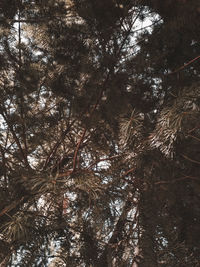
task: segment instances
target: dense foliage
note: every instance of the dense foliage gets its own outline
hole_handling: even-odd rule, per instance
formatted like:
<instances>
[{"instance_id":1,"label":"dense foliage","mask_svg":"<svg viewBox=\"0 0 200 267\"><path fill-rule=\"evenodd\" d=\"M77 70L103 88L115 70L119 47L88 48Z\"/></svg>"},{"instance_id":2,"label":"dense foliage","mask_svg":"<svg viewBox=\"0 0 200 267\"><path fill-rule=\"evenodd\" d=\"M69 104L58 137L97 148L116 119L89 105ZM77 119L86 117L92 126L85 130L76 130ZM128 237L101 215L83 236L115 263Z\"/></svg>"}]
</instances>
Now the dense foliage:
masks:
<instances>
[{"instance_id":1,"label":"dense foliage","mask_svg":"<svg viewBox=\"0 0 200 267\"><path fill-rule=\"evenodd\" d=\"M200 3L195 0L100 0L31 0L2 0L0 4L0 137L0 266L7 266L142 267L169 267L200 266L200 160L200 64Z\"/></svg>"}]
</instances>

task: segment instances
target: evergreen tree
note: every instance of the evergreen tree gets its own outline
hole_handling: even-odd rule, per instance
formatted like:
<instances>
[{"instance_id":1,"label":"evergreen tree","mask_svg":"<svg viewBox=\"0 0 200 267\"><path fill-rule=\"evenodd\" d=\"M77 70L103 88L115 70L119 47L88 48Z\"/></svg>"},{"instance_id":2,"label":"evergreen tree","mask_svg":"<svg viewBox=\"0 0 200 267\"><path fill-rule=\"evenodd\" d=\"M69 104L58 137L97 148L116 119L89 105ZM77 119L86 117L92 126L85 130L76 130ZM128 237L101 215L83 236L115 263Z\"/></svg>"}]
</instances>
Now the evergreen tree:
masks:
<instances>
[{"instance_id":1,"label":"evergreen tree","mask_svg":"<svg viewBox=\"0 0 200 267\"><path fill-rule=\"evenodd\" d=\"M1 266L65 266L112 267L198 266L200 245L198 240L200 215L199 210L200 189L199 184L199 158L200 146L199 117L200 94L199 73L199 5L197 1L169 0L162 3L153 0L129 1L64 0L46 1L11 1L2 1L0 8L0 61L1 78L0 83L1 102L0 107L0 155L1 160L0 193L0 258ZM149 25L141 26L147 20Z\"/></svg>"}]
</instances>

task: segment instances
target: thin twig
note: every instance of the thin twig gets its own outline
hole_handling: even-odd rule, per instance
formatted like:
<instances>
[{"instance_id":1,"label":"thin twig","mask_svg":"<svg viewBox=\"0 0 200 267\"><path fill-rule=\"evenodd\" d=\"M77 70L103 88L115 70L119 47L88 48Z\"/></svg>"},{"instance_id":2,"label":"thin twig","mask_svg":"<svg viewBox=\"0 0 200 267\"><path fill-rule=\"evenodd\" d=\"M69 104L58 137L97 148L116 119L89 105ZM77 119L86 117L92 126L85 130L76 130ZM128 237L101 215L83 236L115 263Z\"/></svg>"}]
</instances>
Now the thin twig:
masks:
<instances>
[{"instance_id":1,"label":"thin twig","mask_svg":"<svg viewBox=\"0 0 200 267\"><path fill-rule=\"evenodd\" d=\"M166 75L171 75L176 73L180 71L188 66L200 58L200 55L196 57L185 64L172 72Z\"/></svg>"},{"instance_id":2,"label":"thin twig","mask_svg":"<svg viewBox=\"0 0 200 267\"><path fill-rule=\"evenodd\" d=\"M111 74L111 69L108 73L101 90L98 98L95 105L94 106L89 115L90 120L91 119L94 113L94 112L99 104L100 101L102 97L103 93L105 90L105 88ZM74 153L73 166L73 172L75 171L76 167L78 152L81 145L84 139L85 135L87 131L87 129L85 128L82 135L80 140L77 145Z\"/></svg>"},{"instance_id":3,"label":"thin twig","mask_svg":"<svg viewBox=\"0 0 200 267\"><path fill-rule=\"evenodd\" d=\"M44 171L47 167L52 157L53 157L57 150L60 145L71 128L76 121L76 119L74 119L68 126L62 134L58 141L56 143L53 147L48 156L46 159L45 163L44 164L43 169Z\"/></svg>"},{"instance_id":4,"label":"thin twig","mask_svg":"<svg viewBox=\"0 0 200 267\"><path fill-rule=\"evenodd\" d=\"M85 128L81 137L76 147L75 154L74 152L73 167L73 171L75 171L76 167L77 157L80 146L82 143L84 139L86 132L86 128Z\"/></svg>"},{"instance_id":5,"label":"thin twig","mask_svg":"<svg viewBox=\"0 0 200 267\"><path fill-rule=\"evenodd\" d=\"M197 161L192 159L187 156L182 154L183 157L188 160L192 162L200 165L200 161Z\"/></svg>"},{"instance_id":6,"label":"thin twig","mask_svg":"<svg viewBox=\"0 0 200 267\"><path fill-rule=\"evenodd\" d=\"M14 130L13 125L11 125L11 124L6 116L7 114L5 115L3 111L2 110L1 114L4 119L6 122L9 128L16 143L19 149L23 159L27 166L30 168L30 166L26 156L19 140ZM5 112L6 114L6 111Z\"/></svg>"},{"instance_id":7,"label":"thin twig","mask_svg":"<svg viewBox=\"0 0 200 267\"><path fill-rule=\"evenodd\" d=\"M200 138L198 138L194 136L189 134L188 136L191 137L196 140L200 142Z\"/></svg>"},{"instance_id":8,"label":"thin twig","mask_svg":"<svg viewBox=\"0 0 200 267\"><path fill-rule=\"evenodd\" d=\"M189 131L188 133L190 133L194 131L195 130L200 128L200 125L198 125L196 126Z\"/></svg>"},{"instance_id":9,"label":"thin twig","mask_svg":"<svg viewBox=\"0 0 200 267\"><path fill-rule=\"evenodd\" d=\"M126 176L135 170L135 168L132 168L130 169L124 173L122 177L125 177Z\"/></svg>"},{"instance_id":10,"label":"thin twig","mask_svg":"<svg viewBox=\"0 0 200 267\"><path fill-rule=\"evenodd\" d=\"M24 197L22 197L22 198L18 200L13 202L9 205L4 208L0 213L0 217L9 212L13 209L24 200Z\"/></svg>"},{"instance_id":11,"label":"thin twig","mask_svg":"<svg viewBox=\"0 0 200 267\"><path fill-rule=\"evenodd\" d=\"M103 161L107 161L117 158L121 157L121 155L114 155L116 156L107 157L109 158L99 159L94 162L87 168L88 170L92 168L92 167L98 163Z\"/></svg>"},{"instance_id":12,"label":"thin twig","mask_svg":"<svg viewBox=\"0 0 200 267\"><path fill-rule=\"evenodd\" d=\"M181 181L188 179L194 180L200 182L200 179L197 177L188 176L184 176L184 177L179 178L169 181L160 181L155 183L155 185L167 184L171 184Z\"/></svg>"}]
</instances>

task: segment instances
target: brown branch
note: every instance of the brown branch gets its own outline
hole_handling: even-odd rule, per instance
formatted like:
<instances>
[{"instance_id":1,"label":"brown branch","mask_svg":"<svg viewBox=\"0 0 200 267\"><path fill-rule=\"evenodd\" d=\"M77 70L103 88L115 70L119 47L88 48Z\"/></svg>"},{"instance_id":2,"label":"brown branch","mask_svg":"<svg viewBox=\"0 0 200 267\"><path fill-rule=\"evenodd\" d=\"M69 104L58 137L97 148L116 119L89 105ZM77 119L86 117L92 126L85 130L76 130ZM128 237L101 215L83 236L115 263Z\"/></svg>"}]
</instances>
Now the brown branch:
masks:
<instances>
[{"instance_id":1,"label":"brown branch","mask_svg":"<svg viewBox=\"0 0 200 267\"><path fill-rule=\"evenodd\" d=\"M3 260L1 257L2 262L1 260L0 265L2 267L7 267L9 264L10 258L10 254L7 254Z\"/></svg>"},{"instance_id":2,"label":"brown branch","mask_svg":"<svg viewBox=\"0 0 200 267\"><path fill-rule=\"evenodd\" d=\"M60 178L69 176L74 172L72 168L71 170L67 170L66 172L60 173L57 175L56 174L56 178ZM56 180L52 180L55 181L56 183Z\"/></svg>"},{"instance_id":3,"label":"brown branch","mask_svg":"<svg viewBox=\"0 0 200 267\"><path fill-rule=\"evenodd\" d=\"M18 20L19 18L18 25L18 44L19 58L19 68L21 68L22 63L22 59L21 44L21 26L20 17L21 19L20 9L18 12Z\"/></svg>"},{"instance_id":4,"label":"brown branch","mask_svg":"<svg viewBox=\"0 0 200 267\"><path fill-rule=\"evenodd\" d=\"M138 13L135 17L131 23L127 32L125 36L119 49L119 51L118 51L116 56L119 56L120 55L123 48L128 38L131 33L132 28L136 22L142 11L142 9L140 9Z\"/></svg>"},{"instance_id":5,"label":"brown branch","mask_svg":"<svg viewBox=\"0 0 200 267\"><path fill-rule=\"evenodd\" d=\"M196 57L185 64L172 72L167 75L170 75L174 74L180 71L188 66L200 58L200 55Z\"/></svg>"},{"instance_id":6,"label":"brown branch","mask_svg":"<svg viewBox=\"0 0 200 267\"><path fill-rule=\"evenodd\" d=\"M5 214L11 211L12 210L25 199L24 198L23 196L22 198L18 200L13 202L2 210L0 213L0 217L1 217Z\"/></svg>"},{"instance_id":7,"label":"brown branch","mask_svg":"<svg viewBox=\"0 0 200 267\"><path fill-rule=\"evenodd\" d=\"M200 138L198 138L195 136L189 134L188 136L200 142Z\"/></svg>"},{"instance_id":8,"label":"brown branch","mask_svg":"<svg viewBox=\"0 0 200 267\"><path fill-rule=\"evenodd\" d=\"M56 152L58 148L71 128L76 121L76 119L74 119L67 127L65 131L61 134L61 136L54 146L53 147L48 156L46 159L45 163L44 164L43 169L44 171L47 167L50 161Z\"/></svg>"},{"instance_id":9,"label":"brown branch","mask_svg":"<svg viewBox=\"0 0 200 267\"><path fill-rule=\"evenodd\" d=\"M95 105L94 106L91 111L89 115L90 120L91 119L102 97L104 90L105 92L105 87L108 81L111 74L111 70L110 69L109 73L108 73L101 90L98 98ZM73 171L75 171L76 167L76 165L78 153L80 146L82 143L84 139L87 129L85 128L82 135L80 140L77 145L75 150L73 162Z\"/></svg>"},{"instance_id":10,"label":"brown branch","mask_svg":"<svg viewBox=\"0 0 200 267\"><path fill-rule=\"evenodd\" d=\"M122 177L125 177L126 176L135 170L135 168L132 168L130 169L123 174Z\"/></svg>"},{"instance_id":11,"label":"brown branch","mask_svg":"<svg viewBox=\"0 0 200 267\"><path fill-rule=\"evenodd\" d=\"M195 130L200 128L200 125L198 125L196 126L189 131L188 133L190 133L194 131Z\"/></svg>"},{"instance_id":12,"label":"brown branch","mask_svg":"<svg viewBox=\"0 0 200 267\"><path fill-rule=\"evenodd\" d=\"M97 160L88 167L87 170L91 169L93 166L100 162L104 161L108 161L116 158L121 157L121 155L114 155L116 156L107 157L109 158L99 159Z\"/></svg>"},{"instance_id":13,"label":"brown branch","mask_svg":"<svg viewBox=\"0 0 200 267\"><path fill-rule=\"evenodd\" d=\"M19 140L13 128L13 125L11 125L7 117L6 118L7 113L6 116L2 110L1 114L2 116L6 122L9 128L16 143L19 149L23 159L26 165L30 168L30 166L26 156Z\"/></svg>"},{"instance_id":14,"label":"brown branch","mask_svg":"<svg viewBox=\"0 0 200 267\"><path fill-rule=\"evenodd\" d=\"M98 266L105 266L105 263L107 263L107 257L113 249L117 248L116 247L122 239L121 233L125 226L127 222L127 216L129 212L133 207L131 204L132 204L132 200L131 197L128 197L122 210L121 214L118 219L117 223L115 225L114 229L110 238L106 245L102 254L97 265Z\"/></svg>"},{"instance_id":15,"label":"brown branch","mask_svg":"<svg viewBox=\"0 0 200 267\"><path fill-rule=\"evenodd\" d=\"M188 179L194 180L200 182L200 179L197 177L187 176L183 176L185 177L178 178L171 181L160 181L155 183L155 185L170 184L171 184L181 181Z\"/></svg>"},{"instance_id":16,"label":"brown branch","mask_svg":"<svg viewBox=\"0 0 200 267\"><path fill-rule=\"evenodd\" d=\"M7 170L6 161L7 161L5 156L5 152L4 148L0 145L0 148L2 160L2 171L1 169L4 179L4 181L7 188L7 177L6 179Z\"/></svg>"},{"instance_id":17,"label":"brown branch","mask_svg":"<svg viewBox=\"0 0 200 267\"><path fill-rule=\"evenodd\" d=\"M192 159L187 156L182 154L183 157L191 162L195 163L200 165L200 161L197 161Z\"/></svg>"},{"instance_id":18,"label":"brown branch","mask_svg":"<svg viewBox=\"0 0 200 267\"><path fill-rule=\"evenodd\" d=\"M27 163L28 161L28 149L27 140L26 125L25 119L24 104L24 100L22 92L20 95L20 111L22 130L22 137L24 145L24 155L26 158Z\"/></svg>"},{"instance_id":19,"label":"brown branch","mask_svg":"<svg viewBox=\"0 0 200 267\"><path fill-rule=\"evenodd\" d=\"M67 128L61 136L59 140L57 142L53 147L46 160L44 164L43 170L45 170L47 167L51 159L55 154L58 148L62 142L69 131L73 125L77 120L75 118L68 126ZM85 128L85 133L83 137L78 143L76 147L75 154L74 153L74 158L73 163L74 161L73 170L76 164L76 161L79 148L80 148L81 143L82 143L86 133ZM90 119L100 100L103 93L103 90L100 94L100 97L99 97L97 102L93 108L90 114ZM83 116L86 112L86 110L84 110L81 115L80 117L84 117ZM77 149L78 147L78 150Z\"/></svg>"},{"instance_id":20,"label":"brown branch","mask_svg":"<svg viewBox=\"0 0 200 267\"><path fill-rule=\"evenodd\" d=\"M84 139L86 132L86 128L85 128L81 137L76 147L76 149L74 154L73 165L73 171L75 171L76 167L78 153L80 146L82 143Z\"/></svg>"},{"instance_id":21,"label":"brown branch","mask_svg":"<svg viewBox=\"0 0 200 267\"><path fill-rule=\"evenodd\" d=\"M155 25L161 21L162 21L162 18L159 19L151 24L146 26L140 27L142 28L137 29L130 33L134 34L135 33L143 30L151 27Z\"/></svg>"},{"instance_id":22,"label":"brown branch","mask_svg":"<svg viewBox=\"0 0 200 267\"><path fill-rule=\"evenodd\" d=\"M18 57L14 55L11 51L9 42L7 41L9 40L4 40L3 42L4 48L7 54L7 55L12 62L14 67L17 68L18 68L18 67L20 64Z\"/></svg>"}]
</instances>

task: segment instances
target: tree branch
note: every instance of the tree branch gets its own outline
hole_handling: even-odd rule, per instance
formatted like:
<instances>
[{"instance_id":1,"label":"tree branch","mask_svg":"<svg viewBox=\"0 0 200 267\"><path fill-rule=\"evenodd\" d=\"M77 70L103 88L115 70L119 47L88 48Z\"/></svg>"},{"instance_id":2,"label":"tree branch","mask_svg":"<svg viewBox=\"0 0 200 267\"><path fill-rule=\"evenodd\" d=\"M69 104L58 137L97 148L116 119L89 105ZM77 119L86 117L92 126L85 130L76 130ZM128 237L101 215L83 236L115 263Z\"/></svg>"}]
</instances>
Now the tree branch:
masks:
<instances>
[{"instance_id":1,"label":"tree branch","mask_svg":"<svg viewBox=\"0 0 200 267\"><path fill-rule=\"evenodd\" d=\"M200 58L200 55L196 57L185 64L172 72L166 75L171 75L176 73L180 71L188 66Z\"/></svg>"}]
</instances>

